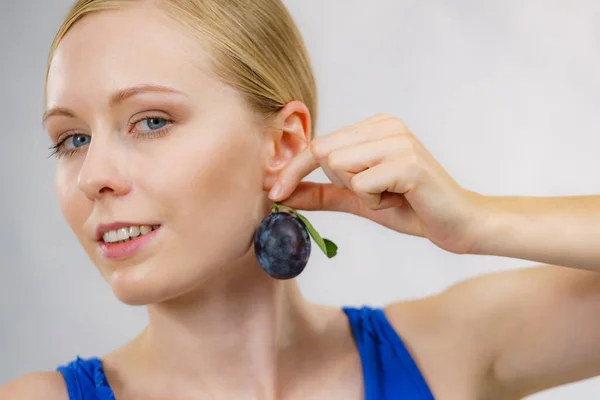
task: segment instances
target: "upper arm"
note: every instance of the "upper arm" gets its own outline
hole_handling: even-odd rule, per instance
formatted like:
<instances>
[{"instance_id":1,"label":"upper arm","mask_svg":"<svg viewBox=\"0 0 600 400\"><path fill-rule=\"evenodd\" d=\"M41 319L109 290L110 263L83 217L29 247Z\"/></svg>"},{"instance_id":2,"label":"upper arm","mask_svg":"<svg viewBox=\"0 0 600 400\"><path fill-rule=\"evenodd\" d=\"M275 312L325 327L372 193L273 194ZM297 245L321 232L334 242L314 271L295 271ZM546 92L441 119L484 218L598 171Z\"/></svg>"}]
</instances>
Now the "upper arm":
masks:
<instances>
[{"instance_id":1,"label":"upper arm","mask_svg":"<svg viewBox=\"0 0 600 400\"><path fill-rule=\"evenodd\" d=\"M440 294L418 302L420 307L411 307L414 316L407 318L405 308L398 305L390 308L391 317L396 319L399 333L409 338L409 344L413 343L418 360L432 379L434 386L448 387L458 382L480 393L491 393L520 398L533 393L600 374L600 273L559 267L547 266L480 276L460 283Z\"/></svg>"},{"instance_id":2,"label":"upper arm","mask_svg":"<svg viewBox=\"0 0 600 400\"><path fill-rule=\"evenodd\" d=\"M49 400L68 400L69 398L66 386L64 380L59 372L39 372L29 374L8 383L0 387L0 400L9 399L36 400L40 399Z\"/></svg>"},{"instance_id":3,"label":"upper arm","mask_svg":"<svg viewBox=\"0 0 600 400\"><path fill-rule=\"evenodd\" d=\"M502 326L503 338L497 338L493 368L495 379L510 391L520 396L524 396L553 387L595 376L600 374L600 273L557 267L529 269L506 279L515 288L508 291L514 295L505 299L498 305L498 323Z\"/></svg>"}]
</instances>

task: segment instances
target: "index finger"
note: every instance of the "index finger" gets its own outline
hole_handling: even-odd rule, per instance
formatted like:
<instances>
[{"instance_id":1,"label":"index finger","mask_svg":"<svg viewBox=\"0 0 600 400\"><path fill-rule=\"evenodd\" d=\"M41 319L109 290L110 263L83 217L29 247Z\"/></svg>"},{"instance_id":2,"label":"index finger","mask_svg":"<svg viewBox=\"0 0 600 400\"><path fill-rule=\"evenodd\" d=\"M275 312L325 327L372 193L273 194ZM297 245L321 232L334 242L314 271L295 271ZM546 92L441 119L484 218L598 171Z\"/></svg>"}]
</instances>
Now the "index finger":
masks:
<instances>
[{"instance_id":1,"label":"index finger","mask_svg":"<svg viewBox=\"0 0 600 400\"><path fill-rule=\"evenodd\" d=\"M289 164L282 170L276 184L273 188L271 200L280 201L290 196L304 177L305 177L320 166L312 151L310 144L304 150L291 160ZM275 190L279 188L279 192Z\"/></svg>"}]
</instances>

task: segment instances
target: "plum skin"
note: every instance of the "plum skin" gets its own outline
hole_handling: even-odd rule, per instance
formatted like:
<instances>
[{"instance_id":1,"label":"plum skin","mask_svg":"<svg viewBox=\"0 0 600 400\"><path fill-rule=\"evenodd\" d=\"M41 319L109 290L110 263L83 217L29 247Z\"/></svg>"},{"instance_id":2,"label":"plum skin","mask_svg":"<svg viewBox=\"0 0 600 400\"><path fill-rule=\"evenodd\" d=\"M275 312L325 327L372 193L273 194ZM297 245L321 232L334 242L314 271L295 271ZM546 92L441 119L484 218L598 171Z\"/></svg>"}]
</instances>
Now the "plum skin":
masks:
<instances>
[{"instance_id":1,"label":"plum skin","mask_svg":"<svg viewBox=\"0 0 600 400\"><path fill-rule=\"evenodd\" d=\"M264 218L255 234L254 243L256 257L263 270L271 277L282 280L295 278L302 273L306 266L311 252L311 242L309 234L304 224L295 216L287 212L274 212Z\"/></svg>"}]
</instances>

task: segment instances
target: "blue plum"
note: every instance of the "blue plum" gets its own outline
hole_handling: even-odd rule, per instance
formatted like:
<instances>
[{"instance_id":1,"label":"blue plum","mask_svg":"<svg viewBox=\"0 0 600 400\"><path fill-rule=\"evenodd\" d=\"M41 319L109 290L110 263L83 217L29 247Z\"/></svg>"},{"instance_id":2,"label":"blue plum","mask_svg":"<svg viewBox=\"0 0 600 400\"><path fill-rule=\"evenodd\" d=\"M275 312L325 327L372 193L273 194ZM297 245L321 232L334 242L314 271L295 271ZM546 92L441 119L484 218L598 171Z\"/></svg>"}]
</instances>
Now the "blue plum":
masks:
<instances>
[{"instance_id":1,"label":"blue plum","mask_svg":"<svg viewBox=\"0 0 600 400\"><path fill-rule=\"evenodd\" d=\"M254 242L255 252L258 262L267 274L274 278L282 280L295 278L302 273L306 266L311 252L311 242L308 230L302 221L289 212L273 212L263 219L255 235Z\"/></svg>"}]
</instances>

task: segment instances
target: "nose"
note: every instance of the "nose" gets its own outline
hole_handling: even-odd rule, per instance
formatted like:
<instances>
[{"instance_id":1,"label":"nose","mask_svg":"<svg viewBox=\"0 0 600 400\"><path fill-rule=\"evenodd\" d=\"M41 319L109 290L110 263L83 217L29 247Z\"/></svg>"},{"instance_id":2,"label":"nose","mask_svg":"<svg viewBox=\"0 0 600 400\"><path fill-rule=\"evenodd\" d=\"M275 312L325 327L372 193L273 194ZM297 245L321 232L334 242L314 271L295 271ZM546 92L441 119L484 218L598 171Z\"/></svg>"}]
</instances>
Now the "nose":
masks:
<instances>
[{"instance_id":1,"label":"nose","mask_svg":"<svg viewBox=\"0 0 600 400\"><path fill-rule=\"evenodd\" d=\"M97 200L109 195L116 196L123 196L130 192L131 188L131 183L125 173L123 162L127 157L119 157L117 149L107 141L103 142L99 140L92 140L88 147L85 158L80 170L78 178L78 185L80 190L91 200Z\"/></svg>"}]
</instances>

